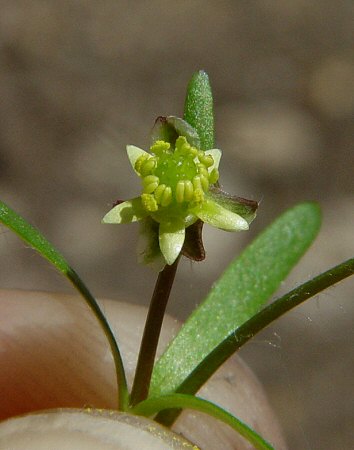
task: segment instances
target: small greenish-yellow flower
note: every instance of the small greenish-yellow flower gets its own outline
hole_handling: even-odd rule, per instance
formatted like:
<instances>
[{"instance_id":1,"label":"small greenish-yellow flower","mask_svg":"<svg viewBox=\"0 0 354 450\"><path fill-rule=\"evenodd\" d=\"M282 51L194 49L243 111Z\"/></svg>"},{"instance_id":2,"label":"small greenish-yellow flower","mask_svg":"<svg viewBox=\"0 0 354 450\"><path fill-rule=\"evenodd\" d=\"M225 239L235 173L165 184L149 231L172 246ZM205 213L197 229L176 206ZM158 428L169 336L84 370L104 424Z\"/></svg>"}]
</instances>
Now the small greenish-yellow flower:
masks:
<instances>
[{"instance_id":1,"label":"small greenish-yellow flower","mask_svg":"<svg viewBox=\"0 0 354 450\"><path fill-rule=\"evenodd\" d=\"M140 196L116 205L103 217L103 223L119 224L140 221L142 225L141 234L144 240L144 247L139 249L141 261L148 264L157 260L163 264L173 264L181 252L185 239L186 229L200 220L218 228L229 231L247 230L255 214L242 216L235 212L235 207L230 207L231 197L224 198L222 191L214 189L219 177L218 167L221 155L221 151L217 149L202 151L189 144L185 136L179 136L176 140L174 147L168 142L161 140L156 141L151 147L149 153L137 147L131 145L127 146L128 157L135 172L141 178L142 186L142 192Z\"/></svg>"}]
</instances>

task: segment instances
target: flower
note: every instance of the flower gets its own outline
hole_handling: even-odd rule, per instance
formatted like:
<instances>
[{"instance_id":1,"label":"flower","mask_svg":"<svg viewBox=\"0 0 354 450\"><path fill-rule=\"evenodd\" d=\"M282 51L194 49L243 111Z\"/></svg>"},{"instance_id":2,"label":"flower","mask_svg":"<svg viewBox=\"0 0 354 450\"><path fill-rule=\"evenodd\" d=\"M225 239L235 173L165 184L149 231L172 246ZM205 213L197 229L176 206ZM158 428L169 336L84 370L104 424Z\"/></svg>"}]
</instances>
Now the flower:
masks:
<instances>
[{"instance_id":1,"label":"flower","mask_svg":"<svg viewBox=\"0 0 354 450\"><path fill-rule=\"evenodd\" d=\"M186 235L186 229L199 221L203 222L226 231L248 230L249 224L255 216L256 202L231 197L226 194L216 187L219 177L218 168L221 156L221 151L217 149L202 151L191 145L185 136L179 136L176 140L174 146L163 140L156 140L148 152L131 145L127 145L127 154L133 169L142 180L142 194L138 197L123 202L113 207L103 218L102 223L119 224L140 221L142 241L139 246L140 261L148 264L157 262L160 267L167 263L169 265L173 264L182 251Z\"/></svg>"}]
</instances>

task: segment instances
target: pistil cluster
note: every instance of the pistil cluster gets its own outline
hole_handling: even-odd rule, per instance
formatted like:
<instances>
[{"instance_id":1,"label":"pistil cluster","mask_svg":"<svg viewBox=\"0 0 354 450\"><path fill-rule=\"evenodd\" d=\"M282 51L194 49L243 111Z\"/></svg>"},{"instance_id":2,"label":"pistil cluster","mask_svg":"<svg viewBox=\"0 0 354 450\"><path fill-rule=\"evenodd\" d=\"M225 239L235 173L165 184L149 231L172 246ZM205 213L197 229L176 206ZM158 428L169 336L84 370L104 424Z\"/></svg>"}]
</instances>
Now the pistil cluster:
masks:
<instances>
[{"instance_id":1,"label":"pistil cluster","mask_svg":"<svg viewBox=\"0 0 354 450\"><path fill-rule=\"evenodd\" d=\"M134 165L134 169L142 179L143 191L141 198L144 209L149 213L154 213L155 220L159 221L169 215L182 217L188 214L188 210L199 203L203 202L211 184L215 184L220 176L212 155L199 150L188 143L185 137L181 136L176 141L175 148L171 149L171 144L164 141L156 141L150 149L150 154L146 153L139 156Z\"/></svg>"}]
</instances>

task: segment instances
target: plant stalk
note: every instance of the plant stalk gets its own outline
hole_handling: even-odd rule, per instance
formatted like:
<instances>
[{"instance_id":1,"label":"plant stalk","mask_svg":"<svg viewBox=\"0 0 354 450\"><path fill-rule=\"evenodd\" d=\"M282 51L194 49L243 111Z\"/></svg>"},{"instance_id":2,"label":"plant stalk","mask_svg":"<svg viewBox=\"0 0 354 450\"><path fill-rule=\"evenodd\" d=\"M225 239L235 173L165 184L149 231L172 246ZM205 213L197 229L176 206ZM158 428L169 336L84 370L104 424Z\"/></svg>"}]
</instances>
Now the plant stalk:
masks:
<instances>
[{"instance_id":1,"label":"plant stalk","mask_svg":"<svg viewBox=\"0 0 354 450\"><path fill-rule=\"evenodd\" d=\"M159 338L167 304L175 277L180 257L171 265L165 265L164 269L159 274L151 300L145 325L144 331L140 348L136 370L131 395L130 402L131 406L134 406L148 397L150 384L156 353Z\"/></svg>"}]
</instances>

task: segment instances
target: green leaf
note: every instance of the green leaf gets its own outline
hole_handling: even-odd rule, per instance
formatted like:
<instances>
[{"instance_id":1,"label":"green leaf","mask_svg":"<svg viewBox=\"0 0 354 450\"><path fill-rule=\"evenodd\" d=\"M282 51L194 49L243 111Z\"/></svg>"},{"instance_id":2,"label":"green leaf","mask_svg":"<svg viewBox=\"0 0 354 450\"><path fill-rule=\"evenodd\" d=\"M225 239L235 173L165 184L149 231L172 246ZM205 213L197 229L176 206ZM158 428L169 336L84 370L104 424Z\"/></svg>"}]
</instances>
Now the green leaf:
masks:
<instances>
[{"instance_id":1,"label":"green leaf","mask_svg":"<svg viewBox=\"0 0 354 450\"><path fill-rule=\"evenodd\" d=\"M296 206L283 214L251 243L241 255L233 261L225 272L215 284L206 299L193 313L157 363L154 370L150 392L152 397L175 392L184 381L193 371L225 338L258 312L278 287L311 244L319 231L321 218L319 205L311 203L305 203Z\"/></svg>"},{"instance_id":2,"label":"green leaf","mask_svg":"<svg viewBox=\"0 0 354 450\"><path fill-rule=\"evenodd\" d=\"M204 71L197 71L192 77L188 85L184 109L184 120L190 124L198 133L200 140L200 148L203 150L208 150L214 148L214 127L213 104L213 98L208 76Z\"/></svg>"},{"instance_id":3,"label":"green leaf","mask_svg":"<svg viewBox=\"0 0 354 450\"><path fill-rule=\"evenodd\" d=\"M256 334L278 318L298 305L322 291L335 284L354 274L354 257L330 269L292 290L257 313L227 336L195 369L189 377L179 386L178 391L184 393L192 394L198 391L204 383L227 359ZM161 422L166 424L173 423L174 413L162 419Z\"/></svg>"},{"instance_id":4,"label":"green leaf","mask_svg":"<svg viewBox=\"0 0 354 450\"><path fill-rule=\"evenodd\" d=\"M243 422L222 408L213 403L201 398L184 394L172 394L155 398L150 398L138 404L132 410L133 414L142 415L148 417L153 415L160 411L167 409L176 408L190 409L205 413L229 425L252 444L257 450L273 450L273 447L252 429Z\"/></svg>"},{"instance_id":5,"label":"green leaf","mask_svg":"<svg viewBox=\"0 0 354 450\"><path fill-rule=\"evenodd\" d=\"M79 276L70 266L65 259L40 232L21 217L4 203L0 201L0 221L34 249L43 257L47 259L59 272L65 275L84 298L86 302L95 315L101 326L106 336L110 346L116 367L117 380L119 392L120 409L126 409L128 404L128 392L124 369L119 349L114 336L104 315L97 302Z\"/></svg>"}]
</instances>

